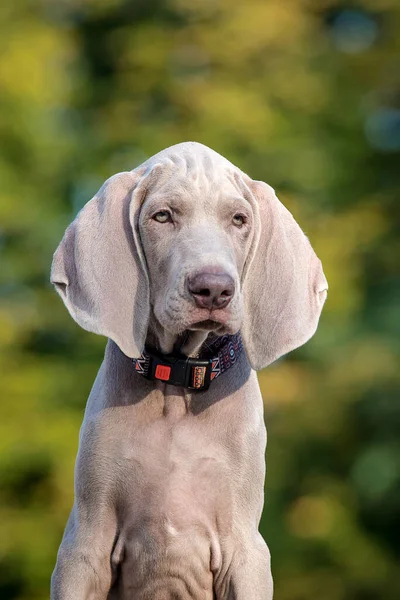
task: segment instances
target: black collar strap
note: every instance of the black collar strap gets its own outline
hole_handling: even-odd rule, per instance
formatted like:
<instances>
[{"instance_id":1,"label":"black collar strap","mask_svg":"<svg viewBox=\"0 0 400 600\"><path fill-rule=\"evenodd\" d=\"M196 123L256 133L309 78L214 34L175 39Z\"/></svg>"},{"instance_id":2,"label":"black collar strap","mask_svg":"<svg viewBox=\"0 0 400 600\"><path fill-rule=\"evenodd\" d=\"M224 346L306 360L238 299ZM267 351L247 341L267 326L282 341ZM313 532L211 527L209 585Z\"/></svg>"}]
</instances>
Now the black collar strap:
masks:
<instances>
[{"instance_id":1,"label":"black collar strap","mask_svg":"<svg viewBox=\"0 0 400 600\"><path fill-rule=\"evenodd\" d=\"M139 359L132 359L138 373L151 380L161 380L172 385L178 386L193 390L202 391L207 389L212 381L236 363L243 348L240 332L232 336L226 335L218 338L209 345L204 358L189 358L182 355L177 356L172 354L166 355L160 353L154 349L146 348Z\"/></svg>"}]
</instances>

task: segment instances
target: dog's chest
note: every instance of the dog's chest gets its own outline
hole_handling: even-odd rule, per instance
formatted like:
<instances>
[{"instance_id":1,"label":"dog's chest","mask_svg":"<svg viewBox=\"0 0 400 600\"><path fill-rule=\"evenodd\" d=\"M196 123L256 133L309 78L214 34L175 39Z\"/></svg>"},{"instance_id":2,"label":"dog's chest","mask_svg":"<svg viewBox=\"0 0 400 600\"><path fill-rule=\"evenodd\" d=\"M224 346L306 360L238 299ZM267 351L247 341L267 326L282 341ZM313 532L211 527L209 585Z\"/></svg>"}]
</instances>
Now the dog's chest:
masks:
<instances>
[{"instance_id":1,"label":"dog's chest","mask_svg":"<svg viewBox=\"0 0 400 600\"><path fill-rule=\"evenodd\" d=\"M137 434L137 444L130 445L124 455L126 466L125 485L128 491L124 496L124 518L121 524L121 535L124 540L124 558L121 575L121 583L125 588L126 597L161 599L171 598L213 600L213 576L210 568L213 542L218 536L229 531L232 526L232 493L228 467L221 448L193 433L187 424L170 423L165 419L149 425Z\"/></svg>"},{"instance_id":2,"label":"dog's chest","mask_svg":"<svg viewBox=\"0 0 400 600\"><path fill-rule=\"evenodd\" d=\"M125 542L124 555L119 581L121 590L118 598L125 600L133 598L140 600L171 600L175 598L182 600L213 600L213 576L210 568L211 558L211 546L209 538L204 531L193 529L179 531L171 524L169 520L165 519L160 526L144 521L131 530Z\"/></svg>"},{"instance_id":3,"label":"dog's chest","mask_svg":"<svg viewBox=\"0 0 400 600\"><path fill-rule=\"evenodd\" d=\"M97 469L102 480L109 482L120 496L120 501L129 514L135 515L138 510L151 513L162 509L167 516L183 520L184 527L193 512L197 515L202 512L211 517L220 512L227 516L242 496L246 487L246 501L252 501L254 490L262 489L264 472L265 429L262 418L262 412L248 409L243 399L235 405L232 399L214 404L198 414L193 413L185 395L175 396L156 393L144 403L128 406L115 406L109 411L105 411L92 430L87 431L89 437L97 439L94 446L84 431L82 439L83 447L95 449ZM89 453L85 452L85 456L90 459ZM251 503L246 507L251 510Z\"/></svg>"},{"instance_id":4,"label":"dog's chest","mask_svg":"<svg viewBox=\"0 0 400 600\"><path fill-rule=\"evenodd\" d=\"M231 461L229 453L220 442L207 436L204 428L192 426L191 422L171 423L166 418L149 424L135 434L134 440L129 443L122 442L116 462L122 467L121 475L129 494L124 499L133 515L140 509L143 518L159 515L167 517L176 529L188 527L202 515L211 520L223 502L226 513L234 495L231 479Z\"/></svg>"}]
</instances>

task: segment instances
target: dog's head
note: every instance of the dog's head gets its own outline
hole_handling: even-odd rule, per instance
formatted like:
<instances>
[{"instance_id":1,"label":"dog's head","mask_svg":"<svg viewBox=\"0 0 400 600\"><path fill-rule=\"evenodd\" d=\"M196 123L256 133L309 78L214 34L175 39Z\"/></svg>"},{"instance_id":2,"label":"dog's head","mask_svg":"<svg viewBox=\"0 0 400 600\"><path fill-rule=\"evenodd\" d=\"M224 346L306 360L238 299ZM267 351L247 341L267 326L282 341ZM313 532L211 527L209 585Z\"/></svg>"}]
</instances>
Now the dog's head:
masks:
<instances>
[{"instance_id":1,"label":"dog's head","mask_svg":"<svg viewBox=\"0 0 400 600\"><path fill-rule=\"evenodd\" d=\"M108 180L97 194L80 212L68 229L54 256L51 279L73 317L83 328L112 338L128 357L138 357L143 349L151 317L156 320L157 326L174 337L187 331L214 332L219 335L241 331L247 354L253 368L258 369L306 342L315 332L326 294L327 285L320 262L303 232L267 184L253 181L223 157L201 144L185 143L164 150L133 171L118 174Z\"/></svg>"}]
</instances>

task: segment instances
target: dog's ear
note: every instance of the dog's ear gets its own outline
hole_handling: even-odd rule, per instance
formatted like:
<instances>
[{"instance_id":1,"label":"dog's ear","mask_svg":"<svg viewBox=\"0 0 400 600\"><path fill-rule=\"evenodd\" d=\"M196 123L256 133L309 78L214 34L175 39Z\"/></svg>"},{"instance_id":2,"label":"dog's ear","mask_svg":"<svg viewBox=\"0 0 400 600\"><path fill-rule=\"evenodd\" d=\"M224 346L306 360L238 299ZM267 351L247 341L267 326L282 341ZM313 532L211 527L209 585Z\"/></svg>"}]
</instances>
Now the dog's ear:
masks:
<instances>
[{"instance_id":1,"label":"dog's ear","mask_svg":"<svg viewBox=\"0 0 400 600\"><path fill-rule=\"evenodd\" d=\"M326 298L328 285L319 260L313 250L308 239L290 213L280 202L271 187L264 183L251 181L247 184L251 191L254 200L255 218L255 235L243 283L244 319L242 330L242 337L251 366L257 370L265 367L281 356L305 343L315 332L323 305Z\"/></svg>"},{"instance_id":2,"label":"dog's ear","mask_svg":"<svg viewBox=\"0 0 400 600\"><path fill-rule=\"evenodd\" d=\"M138 233L138 216L144 193L140 172L121 172L107 180L95 197L86 204L66 231L64 236L54 255L51 272L51 280L74 320L85 329L111 338L128 357L139 357L144 346L148 325L150 308L148 275Z\"/></svg>"}]
</instances>

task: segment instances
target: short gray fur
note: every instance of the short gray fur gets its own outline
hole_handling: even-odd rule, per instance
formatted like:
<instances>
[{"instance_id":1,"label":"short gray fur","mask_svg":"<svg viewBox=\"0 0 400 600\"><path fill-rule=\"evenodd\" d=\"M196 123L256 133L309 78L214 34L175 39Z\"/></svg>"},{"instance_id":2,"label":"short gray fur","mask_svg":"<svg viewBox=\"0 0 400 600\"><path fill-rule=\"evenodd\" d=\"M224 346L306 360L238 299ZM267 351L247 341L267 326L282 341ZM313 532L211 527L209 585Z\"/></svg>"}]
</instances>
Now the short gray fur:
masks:
<instances>
[{"instance_id":1,"label":"short gray fur","mask_svg":"<svg viewBox=\"0 0 400 600\"><path fill-rule=\"evenodd\" d=\"M64 535L52 580L51 600L271 600L273 591L268 547L258 531L264 497L266 431L263 418L263 403L255 372L307 341L315 332L327 292L327 284L320 262L303 232L266 183L254 181L220 155L199 143L187 142L164 150L133 171L112 176L72 222L54 255L51 279L71 314L83 328L111 338L88 401L81 432L75 475L75 501ZM140 355L146 341L168 354L178 342L184 342L183 353L196 357L209 335L231 334L241 330L245 350L238 363L203 392L192 392L157 381L149 381L136 374L131 359ZM195 272L227 273L235 281L235 292L227 307L209 312L196 306L187 288L187 279ZM174 222L160 223L152 217L160 210L170 210ZM247 218L242 228L234 225L231 218L238 212Z\"/></svg>"}]
</instances>

